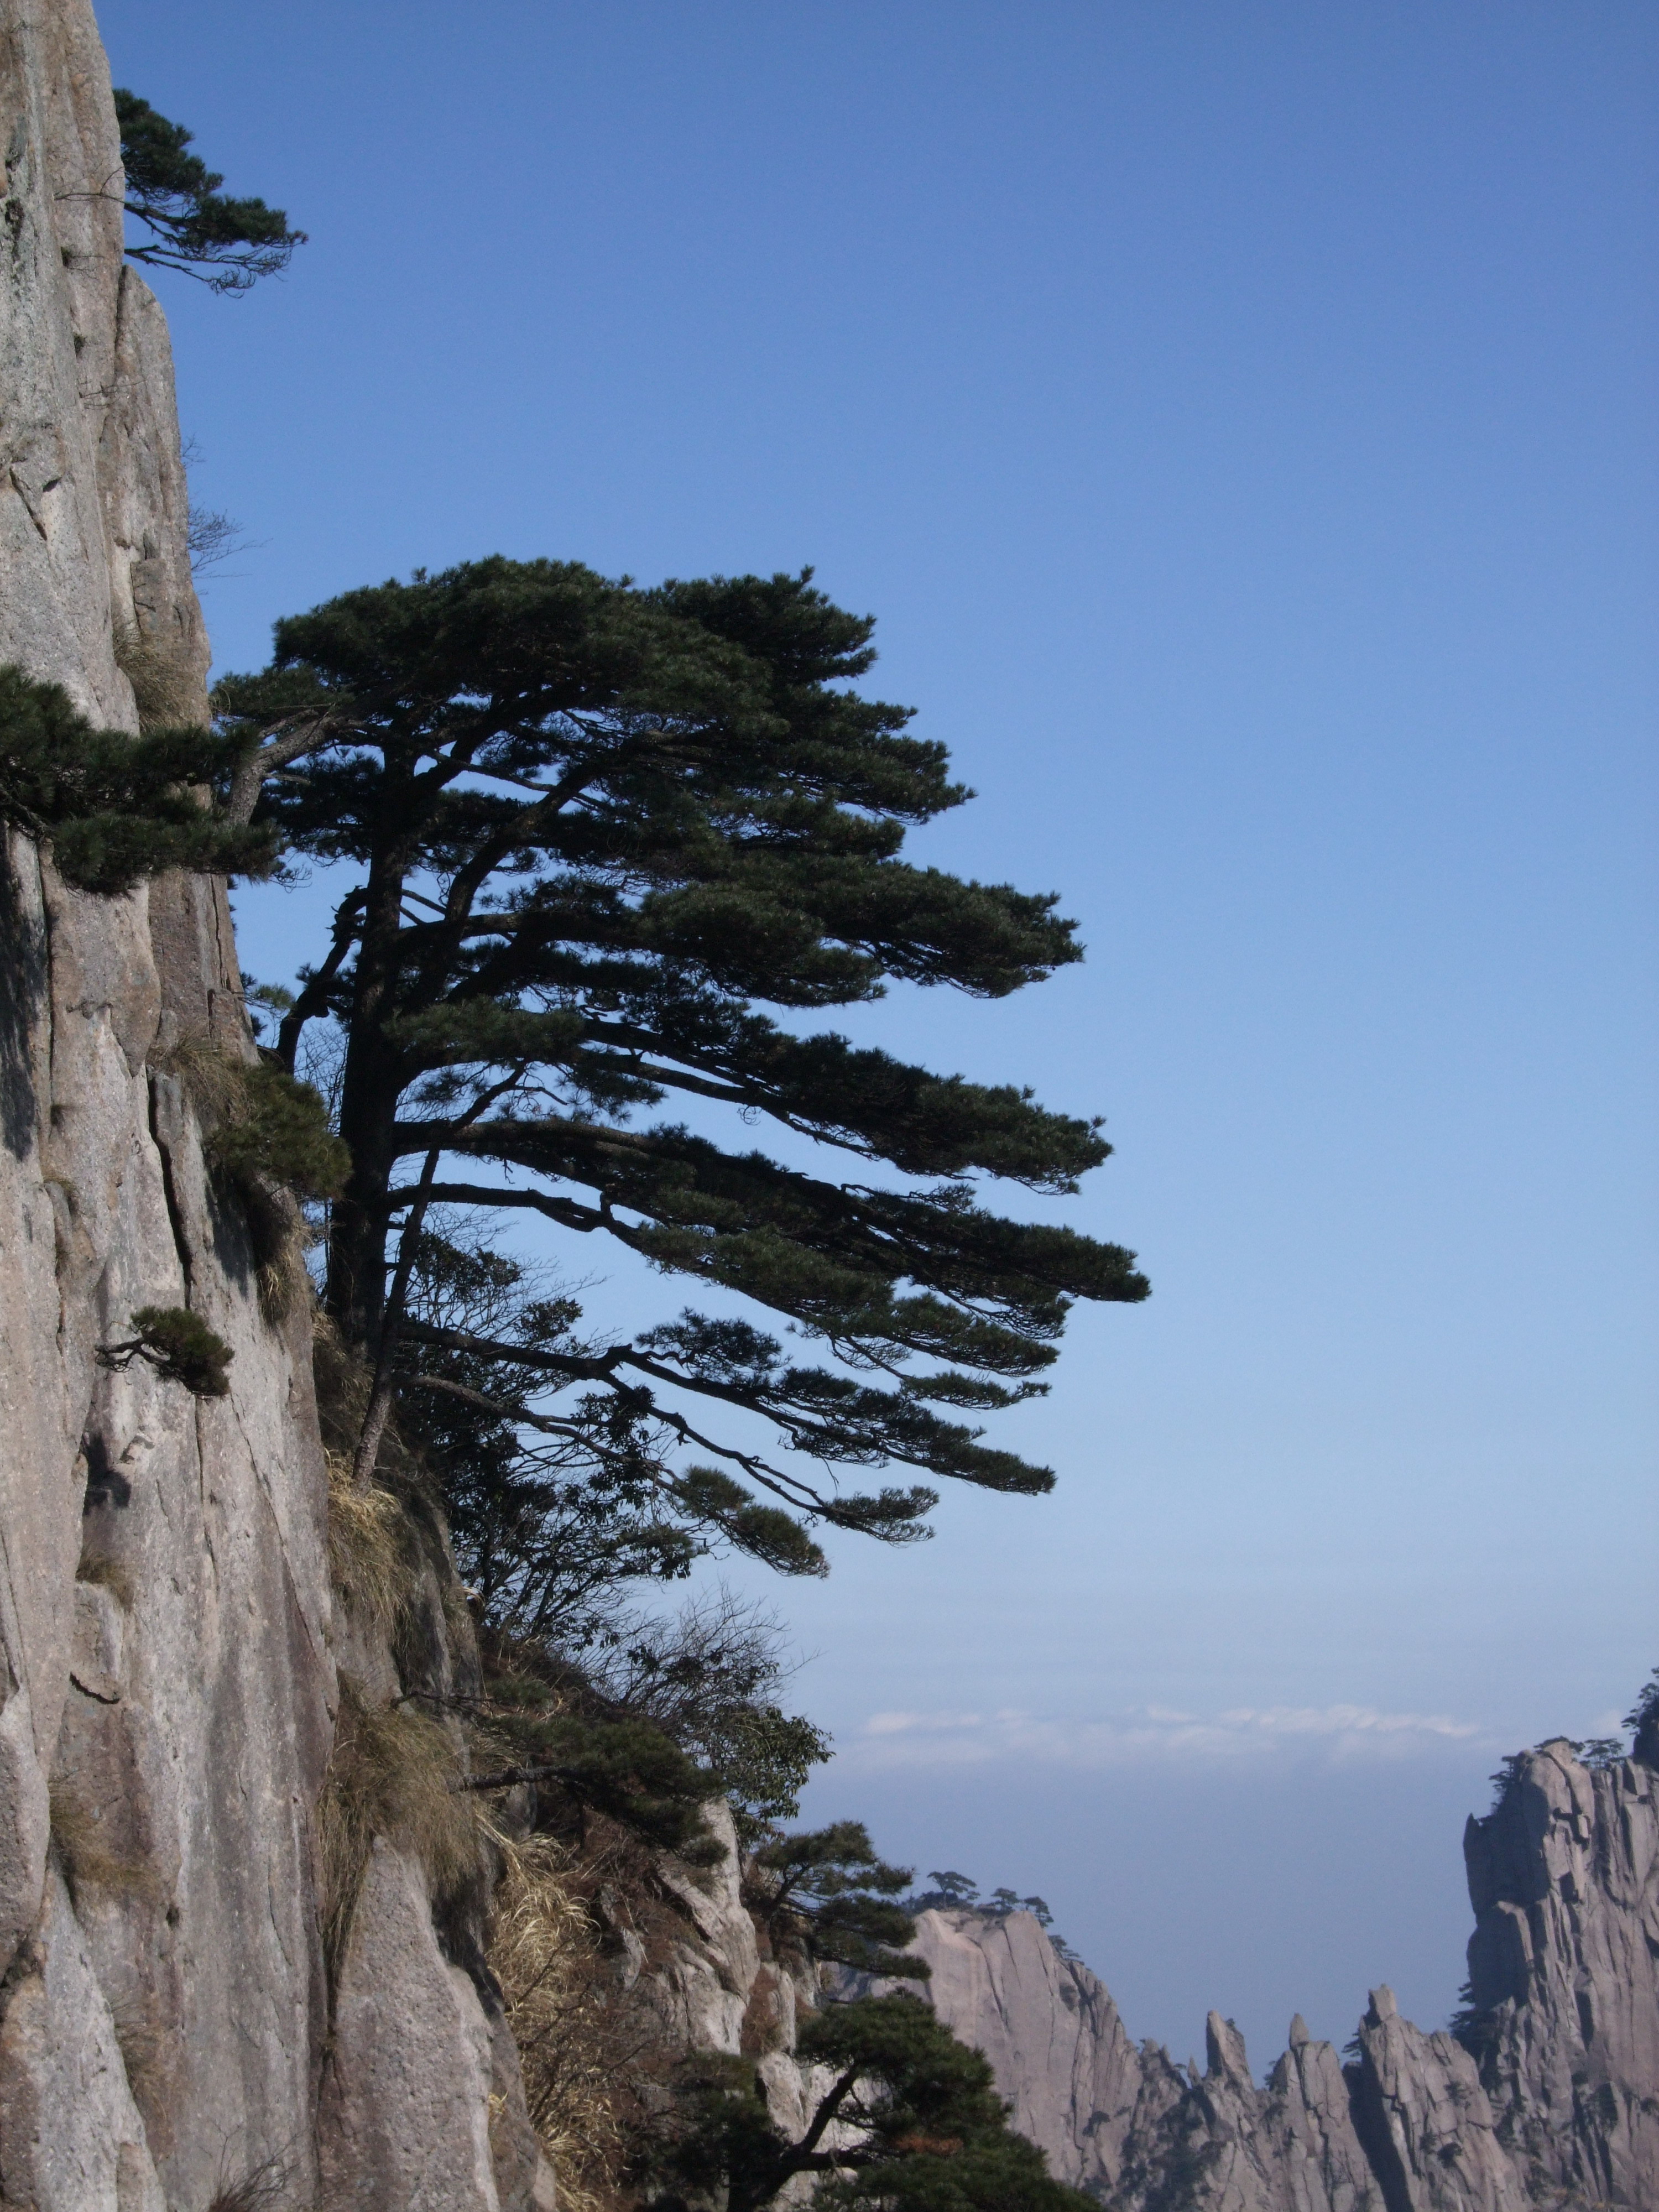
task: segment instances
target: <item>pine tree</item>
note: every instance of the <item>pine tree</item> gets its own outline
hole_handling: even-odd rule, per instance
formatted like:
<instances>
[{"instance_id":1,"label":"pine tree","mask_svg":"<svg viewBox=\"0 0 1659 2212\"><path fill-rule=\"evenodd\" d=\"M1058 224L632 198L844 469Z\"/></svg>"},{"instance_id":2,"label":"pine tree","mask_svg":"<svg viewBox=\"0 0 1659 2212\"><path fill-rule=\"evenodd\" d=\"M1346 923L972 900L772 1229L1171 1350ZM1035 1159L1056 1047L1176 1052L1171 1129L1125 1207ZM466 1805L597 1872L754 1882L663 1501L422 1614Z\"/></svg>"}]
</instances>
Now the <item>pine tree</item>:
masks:
<instances>
[{"instance_id":1,"label":"pine tree","mask_svg":"<svg viewBox=\"0 0 1659 2212\"><path fill-rule=\"evenodd\" d=\"M931 1971L925 1962L904 1951L916 1933L913 1917L894 1900L909 1886L913 1870L881 1863L863 1823L848 1820L808 1833L773 1837L753 1851L745 1870L745 1903L768 1929L775 1948L797 1948L811 1959L875 1977L926 1980Z\"/></svg>"},{"instance_id":2,"label":"pine tree","mask_svg":"<svg viewBox=\"0 0 1659 2212\"><path fill-rule=\"evenodd\" d=\"M1072 1302L1144 1297L1132 1255L1066 1228L1004 1218L980 1201L981 1177L1064 1195L1109 1153L1097 1123L1044 1110L1025 1089L942 1076L800 1021L818 1010L871 1000L893 979L997 999L1081 957L1054 896L965 880L902 859L905 832L964 801L942 745L908 733L909 714L850 688L872 664L871 622L836 609L803 574L634 586L573 564L494 559L356 592L278 625L271 667L220 688L221 727L250 750L237 803L300 851L349 868L329 944L283 1021L278 1043L291 1066L307 1022L332 1016L344 1032L340 1127L354 1164L332 1218L325 1299L347 1340L373 1357L399 1334L404 1390L424 1388L410 1350L468 1355L521 1378L516 1395L481 1396L654 1485L678 1517L802 1571L823 1568L796 1516L902 1540L919 1533L942 1475L1017 1494L1048 1490L1052 1474L982 1442L973 1418L1039 1394ZM566 1315L534 1338L483 1338L386 1310L392 1229L420 1231L428 1206L527 1209L573 1237L612 1237L659 1270L744 1296L830 1356L811 1364L750 1320L690 1310L609 1345L580 1340ZM868 1164L868 1181L830 1176L706 1131L724 1113ZM811 1460L833 1470L898 1467L921 1479L861 1495L802 1472ZM785 1453L761 1449L735 1413L769 1420ZM645 1117L672 1100L699 1122Z\"/></svg>"},{"instance_id":3,"label":"pine tree","mask_svg":"<svg viewBox=\"0 0 1659 2212\"><path fill-rule=\"evenodd\" d=\"M282 271L307 234L289 228L285 212L256 198L231 198L219 191L225 179L187 150L194 135L183 125L173 123L131 91L118 88L113 93L125 179L125 210L148 227L151 237L127 247L128 258L144 265L165 267L197 278L220 293L245 292L259 277Z\"/></svg>"},{"instance_id":4,"label":"pine tree","mask_svg":"<svg viewBox=\"0 0 1659 2212\"><path fill-rule=\"evenodd\" d=\"M797 2047L803 2063L830 2068L833 2076L800 2139L791 2142L772 2123L753 2070L732 2061L707 2067L690 2099L691 2120L670 2162L676 2179L706 2203L723 2190L727 2212L763 2212L797 2174L823 2176L811 2202L835 2212L1084 2212L1091 2201L1049 2177L1043 2152L1011 2130L986 2059L957 2040L926 2005L908 1994L825 2007L805 2021ZM653 2200L658 2212L684 2207L686 2197L664 2192Z\"/></svg>"}]
</instances>

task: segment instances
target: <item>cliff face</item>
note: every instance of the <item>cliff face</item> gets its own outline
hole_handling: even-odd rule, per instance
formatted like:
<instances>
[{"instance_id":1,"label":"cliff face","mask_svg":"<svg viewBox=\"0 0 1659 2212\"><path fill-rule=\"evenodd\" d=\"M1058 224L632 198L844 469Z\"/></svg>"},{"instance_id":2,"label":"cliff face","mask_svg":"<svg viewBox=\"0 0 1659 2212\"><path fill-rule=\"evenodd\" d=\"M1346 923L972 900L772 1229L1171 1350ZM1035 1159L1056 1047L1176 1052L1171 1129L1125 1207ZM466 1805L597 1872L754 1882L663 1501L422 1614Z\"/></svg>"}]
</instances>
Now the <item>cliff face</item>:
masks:
<instances>
[{"instance_id":1,"label":"cliff face","mask_svg":"<svg viewBox=\"0 0 1659 2212\"><path fill-rule=\"evenodd\" d=\"M176 1073L181 1047L252 1056L223 889L203 879L164 878L111 900L68 891L30 839L10 836L0 866L0 2199L42 2212L193 2212L256 2173L292 2203L489 2211L552 2201L517 2098L517 2063L483 1976L463 1971L440 1948L419 1865L381 1844L364 1887L331 2022L319 1926L318 1811L338 1703L323 1462L304 1299L280 1315L243 1216L206 1171L198 1119ZM62 685L103 726L202 719L208 647L186 557L187 506L164 317L123 256L119 149L106 61L85 0L0 0L0 659ZM96 1357L143 1304L191 1308L234 1349L228 1397L198 1400L141 1363L112 1373Z\"/></svg>"},{"instance_id":2,"label":"cliff face","mask_svg":"<svg viewBox=\"0 0 1659 2212\"><path fill-rule=\"evenodd\" d=\"M1592 1771L1578 1763L1565 1741L1547 1742L1522 1764L1499 1808L1467 1828L1464 1855L1477 1925L1468 1954L1483 2082L1518 2166L1544 2203L1559 2189L1592 2203L1638 2205L1659 2202L1659 1745L1638 1740L1637 1758Z\"/></svg>"},{"instance_id":3,"label":"cliff face","mask_svg":"<svg viewBox=\"0 0 1659 2212\"><path fill-rule=\"evenodd\" d=\"M1055 2174L1125 2212L1519 2212L1527 2207L1652 2207L1659 2199L1659 1774L1644 1755L1591 1771L1562 1741L1522 1757L1494 1811L1469 1824L1464 1847L1477 1928L1468 1947L1472 2011L1462 2041L1402 2020L1387 1988L1374 1992L1348 2063L1293 2021L1287 2049L1258 2087L1237 2029L1212 2013L1205 2073L1192 2076L1158 2046L1132 2045L1104 1984L1077 1960L1060 1959L1031 1916L929 1911L920 1917L916 1948L932 1966L931 2001L957 2033L987 2053L1020 2130L1047 2149Z\"/></svg>"}]
</instances>

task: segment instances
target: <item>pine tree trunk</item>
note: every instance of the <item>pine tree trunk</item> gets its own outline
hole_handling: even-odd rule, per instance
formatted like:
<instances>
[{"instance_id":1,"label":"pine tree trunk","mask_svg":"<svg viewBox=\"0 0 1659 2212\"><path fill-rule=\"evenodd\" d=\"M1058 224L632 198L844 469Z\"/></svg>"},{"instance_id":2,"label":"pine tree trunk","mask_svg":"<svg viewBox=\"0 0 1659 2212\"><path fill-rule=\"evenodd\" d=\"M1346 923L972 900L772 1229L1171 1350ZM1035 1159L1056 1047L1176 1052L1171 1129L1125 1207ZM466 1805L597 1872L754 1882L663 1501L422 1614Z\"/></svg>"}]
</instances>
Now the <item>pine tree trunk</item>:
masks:
<instances>
[{"instance_id":1,"label":"pine tree trunk","mask_svg":"<svg viewBox=\"0 0 1659 2212\"><path fill-rule=\"evenodd\" d=\"M357 962L342 1091L340 1133L350 1151L352 1167L345 1188L333 1206L325 1303L348 1345L373 1353L381 1328L386 1296L386 1247L389 1226L386 1200L397 1165L396 1123L407 1069L381 1034L381 1023L394 1005L404 868L377 855L369 872L363 933Z\"/></svg>"}]
</instances>

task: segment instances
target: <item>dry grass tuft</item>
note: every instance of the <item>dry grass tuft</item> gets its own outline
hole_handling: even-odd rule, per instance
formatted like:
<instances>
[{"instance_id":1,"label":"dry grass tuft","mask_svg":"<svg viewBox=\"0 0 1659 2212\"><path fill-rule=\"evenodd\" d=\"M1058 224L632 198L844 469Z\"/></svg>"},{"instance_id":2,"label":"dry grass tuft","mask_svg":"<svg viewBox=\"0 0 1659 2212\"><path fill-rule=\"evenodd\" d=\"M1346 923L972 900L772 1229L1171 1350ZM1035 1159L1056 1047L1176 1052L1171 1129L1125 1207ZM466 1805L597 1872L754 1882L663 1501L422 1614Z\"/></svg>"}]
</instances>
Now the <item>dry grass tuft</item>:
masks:
<instances>
[{"instance_id":1,"label":"dry grass tuft","mask_svg":"<svg viewBox=\"0 0 1659 2212\"><path fill-rule=\"evenodd\" d=\"M208 2212L271 2212L287 2200L290 2179L289 2163L279 2156L266 2160L234 2183L222 2182L208 2208Z\"/></svg>"},{"instance_id":2,"label":"dry grass tuft","mask_svg":"<svg viewBox=\"0 0 1659 2212\"><path fill-rule=\"evenodd\" d=\"M166 1053L155 1055L152 1065L179 1079L208 1139L215 1130L240 1119L247 1109L247 1065L225 1050L216 1041L198 1036L180 1036Z\"/></svg>"},{"instance_id":3,"label":"dry grass tuft","mask_svg":"<svg viewBox=\"0 0 1659 2212\"><path fill-rule=\"evenodd\" d=\"M323 1869L323 1939L331 1984L337 1985L374 1840L377 1835L421 1858L436 1902L456 1896L481 1876L484 1841L471 1795L453 1789L461 1771L456 1744L442 1726L409 1705L371 1706L349 1676L342 1674L335 1742L319 1811Z\"/></svg>"},{"instance_id":4,"label":"dry grass tuft","mask_svg":"<svg viewBox=\"0 0 1659 2212\"><path fill-rule=\"evenodd\" d=\"M76 1570L76 1580L108 1589L123 1610L131 1610L136 1593L131 1575L125 1565L106 1555L90 1554L82 1557Z\"/></svg>"},{"instance_id":5,"label":"dry grass tuft","mask_svg":"<svg viewBox=\"0 0 1659 2212\"><path fill-rule=\"evenodd\" d=\"M88 1891L141 1895L152 1893L156 1884L154 1872L144 1864L109 1847L100 1819L61 1778L49 1783L50 1832L73 1899L79 1905Z\"/></svg>"},{"instance_id":6,"label":"dry grass tuft","mask_svg":"<svg viewBox=\"0 0 1659 2212\"><path fill-rule=\"evenodd\" d=\"M344 1174L345 1150L328 1131L321 1099L264 1058L245 1059L210 1038L186 1036L154 1063L179 1079L200 1123L205 1157L220 1187L234 1188L246 1210L254 1258L257 1292L264 1317L274 1324L287 1317L308 1285L304 1256L309 1231L295 1194L327 1194Z\"/></svg>"},{"instance_id":7,"label":"dry grass tuft","mask_svg":"<svg viewBox=\"0 0 1659 2212\"><path fill-rule=\"evenodd\" d=\"M364 1626L389 1638L406 1597L416 1568L412 1536L402 1502L384 1488L355 1486L349 1458L331 1451L326 1455L329 1482L328 1543L331 1578L349 1609Z\"/></svg>"},{"instance_id":8,"label":"dry grass tuft","mask_svg":"<svg viewBox=\"0 0 1659 2212\"><path fill-rule=\"evenodd\" d=\"M117 2002L111 2008L112 2024L131 2093L143 2112L151 2111L157 2092L165 2087L167 2072L168 2043L164 2030L135 2002Z\"/></svg>"},{"instance_id":9,"label":"dry grass tuft","mask_svg":"<svg viewBox=\"0 0 1659 2212\"><path fill-rule=\"evenodd\" d=\"M507 1871L495 1895L487 1956L500 1984L520 2054L528 2113L556 2176L563 2212L599 2212L610 2203L624 2145L618 2094L629 2068L615 1982L577 1887L571 1855L553 1839L538 1834L518 1843L496 1836Z\"/></svg>"},{"instance_id":10,"label":"dry grass tuft","mask_svg":"<svg viewBox=\"0 0 1659 2212\"><path fill-rule=\"evenodd\" d=\"M148 635L134 623L117 622L113 641L115 661L132 686L142 730L179 726L199 727L206 719L205 671L182 640L177 642Z\"/></svg>"}]
</instances>

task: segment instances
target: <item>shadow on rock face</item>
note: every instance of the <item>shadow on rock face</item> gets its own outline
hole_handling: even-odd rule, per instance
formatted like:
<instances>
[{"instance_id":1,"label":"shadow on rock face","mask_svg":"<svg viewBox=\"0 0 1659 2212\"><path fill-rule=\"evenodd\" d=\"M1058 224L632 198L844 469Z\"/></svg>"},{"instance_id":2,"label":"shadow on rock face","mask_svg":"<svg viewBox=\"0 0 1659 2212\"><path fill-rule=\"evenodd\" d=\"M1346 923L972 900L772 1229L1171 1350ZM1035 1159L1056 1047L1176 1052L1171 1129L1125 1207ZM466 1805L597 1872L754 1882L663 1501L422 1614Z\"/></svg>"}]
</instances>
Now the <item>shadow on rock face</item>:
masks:
<instances>
[{"instance_id":1,"label":"shadow on rock face","mask_svg":"<svg viewBox=\"0 0 1659 2212\"><path fill-rule=\"evenodd\" d=\"M31 1028L43 992L39 927L24 905L3 829L0 827L0 1139L16 1159L26 1158L33 1141L36 1112L29 1045Z\"/></svg>"},{"instance_id":2,"label":"shadow on rock face","mask_svg":"<svg viewBox=\"0 0 1659 2212\"><path fill-rule=\"evenodd\" d=\"M107 1446L101 1436L89 1435L83 1440L82 1449L88 1469L82 1517L97 1509L107 1507L125 1508L130 1504L132 1494L131 1483L110 1461Z\"/></svg>"}]
</instances>

